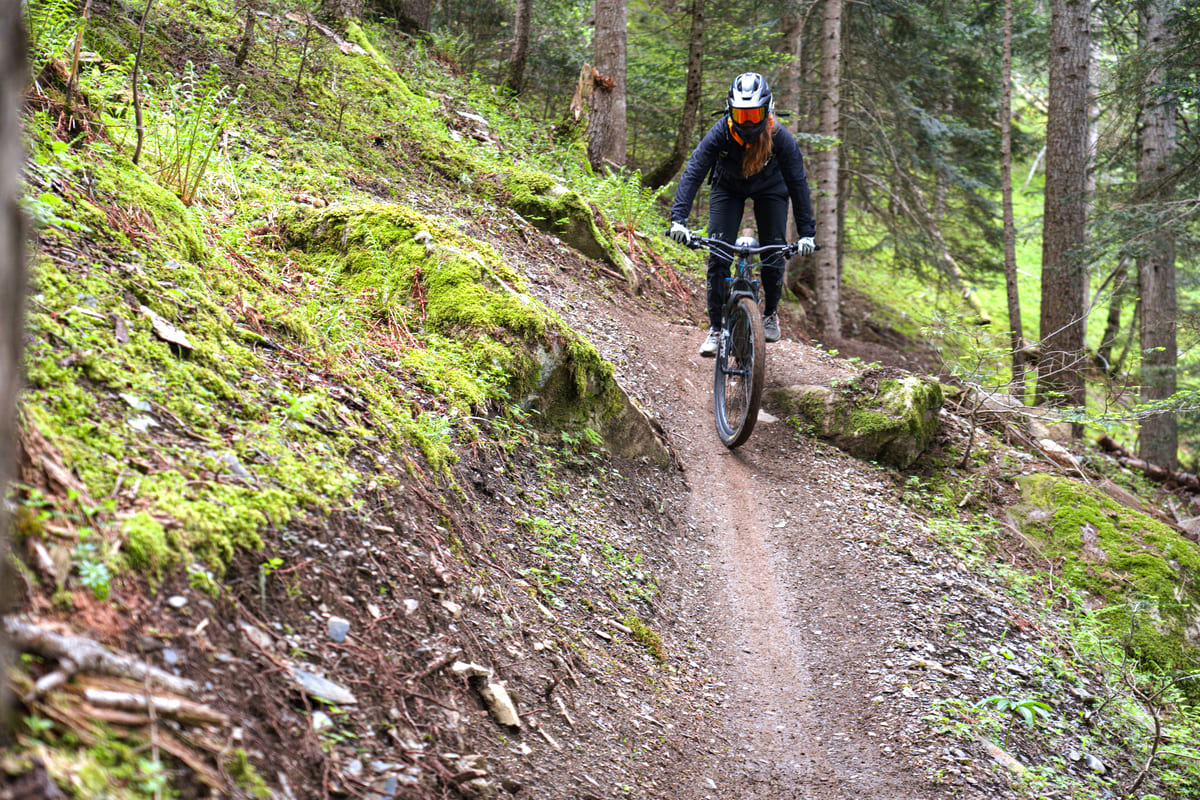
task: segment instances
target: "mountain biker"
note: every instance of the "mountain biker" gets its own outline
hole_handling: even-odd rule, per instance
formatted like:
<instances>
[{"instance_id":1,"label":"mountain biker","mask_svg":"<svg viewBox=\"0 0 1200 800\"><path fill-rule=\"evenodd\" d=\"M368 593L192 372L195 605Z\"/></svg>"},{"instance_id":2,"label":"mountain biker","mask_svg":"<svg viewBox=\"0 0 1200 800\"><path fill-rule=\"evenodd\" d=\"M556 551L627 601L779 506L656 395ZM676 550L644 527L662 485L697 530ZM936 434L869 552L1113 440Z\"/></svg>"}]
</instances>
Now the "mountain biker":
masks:
<instances>
[{"instance_id":1,"label":"mountain biker","mask_svg":"<svg viewBox=\"0 0 1200 800\"><path fill-rule=\"evenodd\" d=\"M677 242L689 244L693 235L686 225L693 201L706 175L710 175L711 190L708 235L732 244L738 233L746 200L753 199L759 240L764 245L785 243L789 199L800 238L799 254L806 255L815 250L815 224L802 156L793 136L777 121L769 83L759 73L744 73L734 78L727 96L725 113L692 152L675 194L668 235ZM699 352L703 357L715 357L718 348L730 259L710 252L707 270L707 304L710 328ZM764 292L764 331L767 342L780 340L777 306L782 295L784 267L782 255L777 253L765 259L761 269Z\"/></svg>"}]
</instances>

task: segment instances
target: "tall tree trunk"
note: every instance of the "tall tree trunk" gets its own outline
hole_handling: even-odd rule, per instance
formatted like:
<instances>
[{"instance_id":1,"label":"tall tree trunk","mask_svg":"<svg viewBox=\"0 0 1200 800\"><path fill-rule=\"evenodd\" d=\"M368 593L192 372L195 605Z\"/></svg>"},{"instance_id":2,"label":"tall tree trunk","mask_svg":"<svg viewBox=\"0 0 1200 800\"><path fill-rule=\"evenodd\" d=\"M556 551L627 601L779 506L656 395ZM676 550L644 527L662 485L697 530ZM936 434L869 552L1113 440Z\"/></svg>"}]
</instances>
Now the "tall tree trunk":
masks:
<instances>
[{"instance_id":1,"label":"tall tree trunk","mask_svg":"<svg viewBox=\"0 0 1200 800\"><path fill-rule=\"evenodd\" d=\"M1138 198L1142 203L1163 203L1171 197L1172 181L1168 163L1176 149L1175 98L1167 91L1165 70L1159 64L1163 53L1170 46L1167 13L1172 4L1167 0L1145 0L1139 7L1139 25L1143 49L1150 65L1143 91L1137 172ZM1146 403L1170 398L1176 391L1177 345L1176 341L1177 303L1176 291L1175 236L1169 228L1160 227L1151 234L1151 244L1138 257L1138 279L1142 308L1140 339L1142 354L1141 381L1141 402ZM1144 418L1140 423L1139 456L1146 461L1171 470L1177 467L1178 438L1177 421L1175 413L1163 412Z\"/></svg>"},{"instance_id":2,"label":"tall tree trunk","mask_svg":"<svg viewBox=\"0 0 1200 800\"><path fill-rule=\"evenodd\" d=\"M1024 400L1026 391L1026 368L1015 250L1015 224L1012 200L1011 94L1012 88L1012 0L1005 0L1004 9L1000 127L1001 137L1001 181L1005 271L1012 365L1011 395Z\"/></svg>"},{"instance_id":3,"label":"tall tree trunk","mask_svg":"<svg viewBox=\"0 0 1200 800\"><path fill-rule=\"evenodd\" d=\"M504 89L518 96L524 91L525 81L525 71L528 54L532 11L532 0L517 0L514 30L514 46L507 65L506 74L502 85Z\"/></svg>"},{"instance_id":4,"label":"tall tree trunk","mask_svg":"<svg viewBox=\"0 0 1200 800\"><path fill-rule=\"evenodd\" d=\"M1088 108L1090 38L1090 3L1086 0L1051 0L1051 23L1042 268L1042 288L1040 326L1043 348L1037 387L1038 402L1082 407L1085 403L1084 352L1088 273L1080 252L1086 235L1089 131Z\"/></svg>"},{"instance_id":5,"label":"tall tree trunk","mask_svg":"<svg viewBox=\"0 0 1200 800\"><path fill-rule=\"evenodd\" d=\"M235 58L234 65L235 69L242 69L248 57L253 41L253 35L256 25L257 12L255 0L249 0L246 5L242 36L238 51ZM144 35L144 16L143 18L143 30L139 32L139 55L141 44L140 38Z\"/></svg>"},{"instance_id":6,"label":"tall tree trunk","mask_svg":"<svg viewBox=\"0 0 1200 800\"><path fill-rule=\"evenodd\" d=\"M704 47L705 13L704 0L693 0L691 8L691 23L689 36L688 62L684 105L676 138L672 151L664 161L642 180L644 186L656 189L666 185L684 164L691 148L702 94L702 63Z\"/></svg>"},{"instance_id":7,"label":"tall tree trunk","mask_svg":"<svg viewBox=\"0 0 1200 800\"><path fill-rule=\"evenodd\" d=\"M21 380L20 369L25 281L23 225L18 203L20 176L23 161L20 110L26 85L25 42L21 4L16 2L0 3L0 288L0 387L0 498L7 497L7 483L15 468L16 438L15 403ZM9 574L8 543L11 522L6 503L0 502L0 613L7 612L11 598L5 596L16 583ZM0 681L0 745L10 742L8 680ZM8 644L0 632L0 674L7 674L10 655Z\"/></svg>"},{"instance_id":8,"label":"tall tree trunk","mask_svg":"<svg viewBox=\"0 0 1200 800\"><path fill-rule=\"evenodd\" d=\"M596 0L595 26L593 44L595 70L598 74L597 84L591 96L588 126L588 159L594 170L601 171L624 167L626 160L627 112L626 108L627 10L626 0Z\"/></svg>"},{"instance_id":9,"label":"tall tree trunk","mask_svg":"<svg viewBox=\"0 0 1200 800\"><path fill-rule=\"evenodd\" d=\"M801 7L788 5L780 17L780 50L786 57L779 80L776 84L774 92L777 108L792 115L793 119L789 126L794 133L805 129L807 123L803 98L805 68L804 55L804 34L811 12L820 5L816 0L812 0ZM791 241L797 238L794 218L788 217L787 239ZM792 285L791 271L794 264L802 269L803 259L797 256L789 266L788 286Z\"/></svg>"},{"instance_id":10,"label":"tall tree trunk","mask_svg":"<svg viewBox=\"0 0 1200 800\"><path fill-rule=\"evenodd\" d=\"M817 232L824 246L817 254L816 276L817 314L822 335L828 344L841 338L840 307L840 286L838 270L840 239L838 220L839 194L838 174L840 146L834 145L822 151L818 157ZM824 0L824 13L822 31L822 59L820 115L820 133L831 141L836 141L839 133L842 0Z\"/></svg>"},{"instance_id":11,"label":"tall tree trunk","mask_svg":"<svg viewBox=\"0 0 1200 800\"><path fill-rule=\"evenodd\" d=\"M803 35L808 12L812 5L803 8L789 4L780 17L780 35L779 50L785 57L779 79L773 87L776 107L779 111L789 112L799 121L802 81L803 59Z\"/></svg>"}]
</instances>

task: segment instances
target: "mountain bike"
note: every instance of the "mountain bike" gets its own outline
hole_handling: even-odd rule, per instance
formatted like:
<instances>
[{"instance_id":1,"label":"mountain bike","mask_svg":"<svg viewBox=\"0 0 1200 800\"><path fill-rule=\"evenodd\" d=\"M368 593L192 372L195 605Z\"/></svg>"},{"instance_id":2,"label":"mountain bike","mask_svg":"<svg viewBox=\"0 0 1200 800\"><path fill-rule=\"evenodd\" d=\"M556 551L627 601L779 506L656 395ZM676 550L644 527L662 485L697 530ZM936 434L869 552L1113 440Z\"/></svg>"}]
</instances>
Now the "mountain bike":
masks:
<instances>
[{"instance_id":1,"label":"mountain bike","mask_svg":"<svg viewBox=\"0 0 1200 800\"><path fill-rule=\"evenodd\" d=\"M707 250L722 258L729 258L733 275L726 278L728 292L723 311L723 321L719 347L715 361L713 391L715 424L720 440L731 450L748 441L757 420L765 381L765 341L759 297L759 281L754 275L754 267L762 257L778 253L786 260L800 249L798 243L759 246L751 237L741 237L732 245L717 238L693 236L688 246Z\"/></svg>"}]
</instances>

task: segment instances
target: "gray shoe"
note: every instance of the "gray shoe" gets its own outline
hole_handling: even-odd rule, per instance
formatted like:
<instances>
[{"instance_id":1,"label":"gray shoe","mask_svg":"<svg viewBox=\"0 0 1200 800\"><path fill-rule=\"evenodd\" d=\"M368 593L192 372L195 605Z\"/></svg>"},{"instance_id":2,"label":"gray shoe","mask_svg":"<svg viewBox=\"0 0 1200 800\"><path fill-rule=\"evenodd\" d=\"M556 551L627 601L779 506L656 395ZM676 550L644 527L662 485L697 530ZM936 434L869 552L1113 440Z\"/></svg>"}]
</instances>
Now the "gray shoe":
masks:
<instances>
[{"instance_id":1,"label":"gray shoe","mask_svg":"<svg viewBox=\"0 0 1200 800\"><path fill-rule=\"evenodd\" d=\"M715 328L710 328L706 337L700 348L700 356L708 358L714 358L718 352L720 339L720 331Z\"/></svg>"},{"instance_id":2,"label":"gray shoe","mask_svg":"<svg viewBox=\"0 0 1200 800\"><path fill-rule=\"evenodd\" d=\"M765 317L763 321L764 333L765 342L776 342L780 340L781 334L777 312Z\"/></svg>"}]
</instances>

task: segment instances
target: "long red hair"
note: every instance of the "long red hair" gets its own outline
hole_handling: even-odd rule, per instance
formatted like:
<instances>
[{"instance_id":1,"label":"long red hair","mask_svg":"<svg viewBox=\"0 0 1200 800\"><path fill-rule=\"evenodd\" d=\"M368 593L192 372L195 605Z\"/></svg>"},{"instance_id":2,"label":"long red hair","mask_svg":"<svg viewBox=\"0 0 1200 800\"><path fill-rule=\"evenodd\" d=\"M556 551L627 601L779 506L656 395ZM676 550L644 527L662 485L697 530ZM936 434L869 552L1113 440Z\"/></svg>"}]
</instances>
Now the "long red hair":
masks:
<instances>
[{"instance_id":1,"label":"long red hair","mask_svg":"<svg viewBox=\"0 0 1200 800\"><path fill-rule=\"evenodd\" d=\"M748 144L743 159L743 177L750 177L760 172L773 153L773 130L775 123L775 114L769 114L765 130L756 140Z\"/></svg>"}]
</instances>

